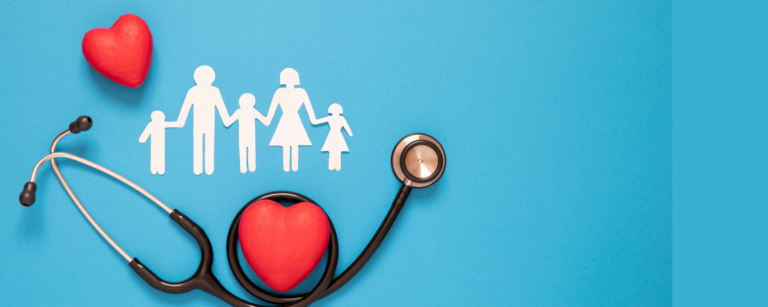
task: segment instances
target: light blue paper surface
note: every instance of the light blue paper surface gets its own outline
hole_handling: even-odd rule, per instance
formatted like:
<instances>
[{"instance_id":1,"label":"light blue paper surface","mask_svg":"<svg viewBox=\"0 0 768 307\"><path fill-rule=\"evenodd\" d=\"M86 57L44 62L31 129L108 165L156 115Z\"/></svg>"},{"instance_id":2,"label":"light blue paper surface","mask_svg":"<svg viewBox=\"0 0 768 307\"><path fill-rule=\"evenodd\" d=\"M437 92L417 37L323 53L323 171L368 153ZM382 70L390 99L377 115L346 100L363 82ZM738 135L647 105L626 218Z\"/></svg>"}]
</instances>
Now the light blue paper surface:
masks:
<instances>
[{"instance_id":1,"label":"light blue paper surface","mask_svg":"<svg viewBox=\"0 0 768 307\"><path fill-rule=\"evenodd\" d=\"M93 130L63 139L59 148L105 165L148 189L171 207L179 209L205 229L215 250L214 271L227 289L247 300L258 302L237 284L226 262L225 240L232 218L247 201L265 192L284 189L301 193L317 201L332 218L340 239L339 273L353 261L379 226L399 186L388 161L394 144L408 133L423 132L435 136L448 151L445 176L431 188L414 191L388 237L366 267L342 289L315 304L319 306L669 306L672 300L672 31L671 2L471 1L283 1L234 3L170 1L116 2L96 1L6 3L0 13L0 101L2 108L0 199L0 306L226 306L223 302L199 290L177 296L148 287L84 219L58 183L49 165L40 168L36 205L25 209L16 200L36 161L47 153L52 139L80 114L93 116ZM328 154L320 151L329 126L312 126L301 112L313 147L301 147L299 172L282 171L282 148L268 146L277 118L269 128L256 124L257 171L240 174L237 127L216 126L215 173L197 176L192 173L192 120L182 129L168 129L166 175L150 175L150 144L137 142L154 109L174 120L193 81L192 74L199 65L211 65L230 114L242 93L254 93L257 109L265 114L284 67L296 69L319 117L333 102L341 105L355 136L345 136L351 152L343 154L341 172L327 170ZM137 257L164 279L181 281L193 273L200 258L197 244L160 209L131 190L95 171L63 160L60 167L77 194L103 228L132 256ZM137 89L125 88L102 77L87 64L81 52L82 36L90 29L108 27L125 13L137 14L147 22L155 39L153 61L146 83ZM316 271L297 291L310 289L319 276Z\"/></svg>"}]
</instances>

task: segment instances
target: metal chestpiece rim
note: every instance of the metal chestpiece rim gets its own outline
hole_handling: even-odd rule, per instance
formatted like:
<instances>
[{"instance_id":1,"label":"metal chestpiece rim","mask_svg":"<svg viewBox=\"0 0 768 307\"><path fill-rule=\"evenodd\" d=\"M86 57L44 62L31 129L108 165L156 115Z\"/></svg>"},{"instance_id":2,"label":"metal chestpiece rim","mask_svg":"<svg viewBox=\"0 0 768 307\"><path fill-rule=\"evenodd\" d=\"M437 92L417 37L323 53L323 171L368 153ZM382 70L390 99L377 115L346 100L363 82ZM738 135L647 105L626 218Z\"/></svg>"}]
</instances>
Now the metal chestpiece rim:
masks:
<instances>
[{"instance_id":1,"label":"metal chestpiece rim","mask_svg":"<svg viewBox=\"0 0 768 307\"><path fill-rule=\"evenodd\" d=\"M393 150L391 159L393 172L398 179L402 182L411 181L414 188L421 188L429 186L433 184L440 179L445 170L446 162L445 152L442 146L436 139L429 135L421 133L414 133L402 138L397 144ZM404 168L406 155L410 149L417 147L411 145L424 145L435 150L438 157L438 162L437 167L433 173L429 176L424 178L419 178L411 174Z\"/></svg>"}]
</instances>

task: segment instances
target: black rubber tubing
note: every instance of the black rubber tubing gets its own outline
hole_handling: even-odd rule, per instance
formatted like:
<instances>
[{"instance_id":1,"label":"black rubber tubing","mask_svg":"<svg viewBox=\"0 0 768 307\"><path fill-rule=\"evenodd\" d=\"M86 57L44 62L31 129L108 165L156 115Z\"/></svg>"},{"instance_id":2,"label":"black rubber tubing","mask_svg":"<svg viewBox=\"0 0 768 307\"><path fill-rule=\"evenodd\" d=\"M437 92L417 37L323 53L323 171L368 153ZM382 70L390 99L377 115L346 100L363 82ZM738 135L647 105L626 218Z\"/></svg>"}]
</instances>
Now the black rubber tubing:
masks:
<instances>
[{"instance_id":1,"label":"black rubber tubing","mask_svg":"<svg viewBox=\"0 0 768 307\"><path fill-rule=\"evenodd\" d=\"M316 300L327 296L339 289L356 275L373 255L382 242L395 221L411 191L411 186L403 184L399 190L386 217L368 244L352 264L337 277L333 279L320 296L316 297L315 290L333 276L338 260L338 250L332 258L330 251L325 270L318 285L308 293L290 296L270 293L258 287L247 277L243 271L238 258L237 248L239 224L242 214L249 205L255 202L266 199L277 200L286 200L299 202L304 201L317 205L314 201L298 193L280 191L263 194L248 202L236 215L229 230L227 241L227 255L231 270L238 281L244 289L261 300L275 304L287 304L305 302L310 304ZM331 227L331 245L338 246L335 230L329 216Z\"/></svg>"},{"instance_id":2,"label":"black rubber tubing","mask_svg":"<svg viewBox=\"0 0 768 307\"><path fill-rule=\"evenodd\" d=\"M227 242L227 254L230 267L237 280L248 292L262 300L288 307L305 307L337 290L352 278L365 264L372 256L381 243L396 219L411 191L411 186L403 184L400 189L387 215L372 239L353 263L337 277L333 279L338 261L338 238L332 222L329 216L330 234L326 267L317 285L308 293L292 296L287 296L269 293L260 288L248 279L239 263L237 251L238 231L240 219L245 209L256 201L268 199L275 200L287 200L297 202L309 202L317 205L314 201L298 193L281 191L263 194L247 203L238 213L232 223L229 232ZM195 238L201 248L201 261L195 273L189 278L180 282L169 282L160 278L135 257L128 265L152 287L167 293L183 293L196 289L200 289L209 293L236 307L260 307L264 306L245 301L225 289L212 272L213 252L210 241L202 228L178 210L174 210L169 216Z\"/></svg>"},{"instance_id":3,"label":"black rubber tubing","mask_svg":"<svg viewBox=\"0 0 768 307\"><path fill-rule=\"evenodd\" d=\"M183 293L196 289L200 289L209 293L236 307L269 307L251 303L241 299L224 288L212 272L213 253L211 244L204 230L178 210L174 210L169 216L191 234L197 241L201 249L201 261L195 273L189 278L180 282L170 282L160 278L135 257L128 265L152 287L167 293ZM338 243L333 225L331 223L331 236L328 248L329 252L328 262L320 281L305 297L292 303L283 305L293 307L305 307L318 300L330 284L338 261Z\"/></svg>"}]
</instances>

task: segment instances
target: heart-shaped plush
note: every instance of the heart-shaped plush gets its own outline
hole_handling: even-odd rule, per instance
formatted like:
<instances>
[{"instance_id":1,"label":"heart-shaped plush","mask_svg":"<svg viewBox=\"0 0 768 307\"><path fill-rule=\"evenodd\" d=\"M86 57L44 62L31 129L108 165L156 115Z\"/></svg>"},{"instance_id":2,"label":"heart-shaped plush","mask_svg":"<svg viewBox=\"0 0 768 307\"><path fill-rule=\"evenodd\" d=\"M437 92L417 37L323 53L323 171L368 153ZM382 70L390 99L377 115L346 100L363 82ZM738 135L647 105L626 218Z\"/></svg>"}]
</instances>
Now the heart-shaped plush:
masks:
<instances>
[{"instance_id":1,"label":"heart-shaped plush","mask_svg":"<svg viewBox=\"0 0 768 307\"><path fill-rule=\"evenodd\" d=\"M330 233L330 225L327 217L321 208L311 203L303 202L295 204L287 208L271 200L261 200L250 205L242 215L239 226L239 240L245 258L253 270L268 286L277 291L284 292L293 288L303 281L313 270L322 258L328 245Z\"/></svg>"},{"instance_id":2,"label":"heart-shaped plush","mask_svg":"<svg viewBox=\"0 0 768 307\"><path fill-rule=\"evenodd\" d=\"M148 26L140 17L130 14L122 15L109 29L100 28L91 30L86 33L82 43L83 54L90 65L98 72L109 79L119 84L133 88L140 86L144 81L148 73L151 62L153 46L152 36Z\"/></svg>"}]
</instances>

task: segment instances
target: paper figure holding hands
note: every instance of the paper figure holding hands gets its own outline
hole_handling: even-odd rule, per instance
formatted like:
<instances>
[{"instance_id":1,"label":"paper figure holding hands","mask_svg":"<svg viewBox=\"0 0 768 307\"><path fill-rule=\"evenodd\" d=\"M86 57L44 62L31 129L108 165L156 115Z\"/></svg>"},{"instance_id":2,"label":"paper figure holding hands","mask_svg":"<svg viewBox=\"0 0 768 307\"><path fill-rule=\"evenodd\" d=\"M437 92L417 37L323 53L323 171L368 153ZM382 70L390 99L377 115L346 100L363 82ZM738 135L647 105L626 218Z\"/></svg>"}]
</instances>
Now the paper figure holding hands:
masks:
<instances>
[{"instance_id":1,"label":"paper figure holding hands","mask_svg":"<svg viewBox=\"0 0 768 307\"><path fill-rule=\"evenodd\" d=\"M205 150L205 168L206 174L212 174L214 170L214 159L215 121L216 109L218 109L221 118L224 123L229 122L229 116L221 94L218 88L212 86L215 76L213 69L206 64L197 68L194 73L194 79L197 85L191 88L187 94L177 121L183 127L192 106L195 105L194 116L194 148L193 159L194 165L193 170L196 175L200 175L203 171L203 146Z\"/></svg>"},{"instance_id":2,"label":"paper figure holding hands","mask_svg":"<svg viewBox=\"0 0 768 307\"><path fill-rule=\"evenodd\" d=\"M340 115L343 113L342 107L338 104L334 103L328 108L328 113L333 115L321 119L318 121L327 121L330 127L330 131L320 152L329 152L329 170L333 170L340 171L341 167L341 153L350 151L349 150L341 131L343 127L351 137L353 136L352 132L345 118Z\"/></svg>"},{"instance_id":3,"label":"paper figure holding hands","mask_svg":"<svg viewBox=\"0 0 768 307\"><path fill-rule=\"evenodd\" d=\"M265 125L269 125L274 116L277 106L281 107L283 113L269 146L283 146L283 168L288 173L290 165L293 172L298 170L298 153L299 146L310 146L312 145L299 116L299 110L303 104L306 108L311 124L316 125L322 123L316 119L311 103L305 90L294 86L299 85L299 74L293 68L285 68L280 75L280 83L287 86L284 88L279 88L274 95L268 113Z\"/></svg>"},{"instance_id":4,"label":"paper figure holding hands","mask_svg":"<svg viewBox=\"0 0 768 307\"><path fill-rule=\"evenodd\" d=\"M255 102L255 98L251 93L246 93L240 96L239 102L240 108L234 112L224 124L228 127L239 119L239 140L240 162L240 173L246 173L246 156L247 158L248 170L253 173L256 169L256 145L255 120L259 120L264 125L267 119L261 113L254 109Z\"/></svg>"},{"instance_id":5,"label":"paper figure holding hands","mask_svg":"<svg viewBox=\"0 0 768 307\"><path fill-rule=\"evenodd\" d=\"M179 128L183 125L178 124L178 122L165 122L165 116L163 112L159 111L154 111L151 115L152 121L147 126L139 138L139 142L144 143L151 135L151 154L150 169L153 174L158 174L163 175L165 172L165 128Z\"/></svg>"},{"instance_id":6,"label":"paper figure holding hands","mask_svg":"<svg viewBox=\"0 0 768 307\"><path fill-rule=\"evenodd\" d=\"M349 137L353 135L348 123L341 115L343 111L339 104L332 104L328 110L329 116L317 119L305 89L295 87L300 84L298 72L291 68L286 68L280 74L280 84L286 86L275 91L266 117L255 109L255 97L249 93L242 94L239 100L240 107L230 117L219 89L211 85L215 79L215 73L211 67L204 65L198 67L194 73L195 85L188 91L177 120L173 122L165 122L165 115L160 111L153 111L152 122L146 127L139 140L143 144L151 135L151 173L163 175L165 171L165 128L182 128L186 123L187 118L194 105L193 171L197 176L203 173L203 167L209 176L214 170L214 156L216 113L217 109L222 121L227 128L239 120L239 139L240 169L241 173L256 171L256 133L255 121L259 120L264 126L269 126L279 106L283 112L269 146L283 146L283 171L298 171L299 146L312 146L298 112L304 105L311 124L316 125L328 122L331 129L320 152L329 152L329 170L341 170L341 153L349 151L342 132L345 128Z\"/></svg>"}]
</instances>

